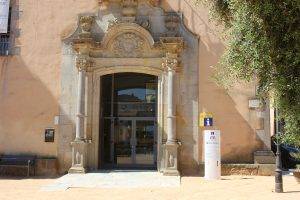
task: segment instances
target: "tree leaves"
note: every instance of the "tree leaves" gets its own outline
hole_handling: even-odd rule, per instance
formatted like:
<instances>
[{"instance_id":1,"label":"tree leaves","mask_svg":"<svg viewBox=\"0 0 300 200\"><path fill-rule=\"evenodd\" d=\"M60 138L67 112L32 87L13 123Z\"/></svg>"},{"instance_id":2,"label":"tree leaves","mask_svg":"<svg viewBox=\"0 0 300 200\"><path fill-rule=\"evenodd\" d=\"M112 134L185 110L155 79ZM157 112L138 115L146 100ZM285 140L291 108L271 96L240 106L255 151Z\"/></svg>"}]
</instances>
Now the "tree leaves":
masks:
<instances>
[{"instance_id":1,"label":"tree leaves","mask_svg":"<svg viewBox=\"0 0 300 200\"><path fill-rule=\"evenodd\" d=\"M266 96L274 99L276 108L280 110L281 116L285 121L285 133L282 139L286 142L300 145L300 60L300 0L267 0L263 1L257 0L202 0L210 7L213 19L221 23L224 28L224 36L227 47L216 70L216 78L217 82L225 87L228 87L239 79L249 81L256 77L259 81L259 91L261 96Z\"/></svg>"}]
</instances>

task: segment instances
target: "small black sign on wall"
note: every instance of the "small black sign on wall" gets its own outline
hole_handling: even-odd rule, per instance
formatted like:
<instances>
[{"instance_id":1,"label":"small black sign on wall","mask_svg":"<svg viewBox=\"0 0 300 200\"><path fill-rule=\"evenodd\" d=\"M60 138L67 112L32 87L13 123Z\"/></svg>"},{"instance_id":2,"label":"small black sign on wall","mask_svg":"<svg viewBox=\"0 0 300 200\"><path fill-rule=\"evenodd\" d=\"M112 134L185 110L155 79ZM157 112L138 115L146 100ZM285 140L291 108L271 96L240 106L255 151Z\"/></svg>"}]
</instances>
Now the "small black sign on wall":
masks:
<instances>
[{"instance_id":1,"label":"small black sign on wall","mask_svg":"<svg viewBox=\"0 0 300 200\"><path fill-rule=\"evenodd\" d=\"M45 129L45 142L54 142L55 129L49 128L51 129Z\"/></svg>"}]
</instances>

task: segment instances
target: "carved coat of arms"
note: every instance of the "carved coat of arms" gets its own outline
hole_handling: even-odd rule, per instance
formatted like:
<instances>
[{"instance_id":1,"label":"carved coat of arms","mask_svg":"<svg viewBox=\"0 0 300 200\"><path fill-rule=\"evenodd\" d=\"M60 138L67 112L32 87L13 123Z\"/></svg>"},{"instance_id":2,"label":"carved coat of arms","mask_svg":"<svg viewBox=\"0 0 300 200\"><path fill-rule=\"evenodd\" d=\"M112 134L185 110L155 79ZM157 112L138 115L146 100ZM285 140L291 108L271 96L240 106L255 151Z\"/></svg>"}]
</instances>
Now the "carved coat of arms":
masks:
<instances>
[{"instance_id":1,"label":"carved coat of arms","mask_svg":"<svg viewBox=\"0 0 300 200\"><path fill-rule=\"evenodd\" d=\"M133 33L124 33L116 38L112 46L112 49L114 53L117 57L140 57L143 55L144 43L143 39L137 35Z\"/></svg>"}]
</instances>

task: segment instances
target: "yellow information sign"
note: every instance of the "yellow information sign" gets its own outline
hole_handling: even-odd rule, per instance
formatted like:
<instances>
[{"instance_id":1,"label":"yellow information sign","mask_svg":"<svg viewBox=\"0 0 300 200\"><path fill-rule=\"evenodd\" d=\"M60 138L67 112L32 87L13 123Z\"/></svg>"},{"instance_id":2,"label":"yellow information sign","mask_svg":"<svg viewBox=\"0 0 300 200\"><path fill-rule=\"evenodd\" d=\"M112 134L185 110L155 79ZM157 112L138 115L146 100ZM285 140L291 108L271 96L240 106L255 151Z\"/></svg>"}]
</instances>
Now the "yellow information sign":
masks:
<instances>
[{"instance_id":1,"label":"yellow information sign","mask_svg":"<svg viewBox=\"0 0 300 200\"><path fill-rule=\"evenodd\" d=\"M201 127L210 126L214 125L212 124L213 122L213 117L212 113L206 112L201 112L199 116L199 126Z\"/></svg>"}]
</instances>

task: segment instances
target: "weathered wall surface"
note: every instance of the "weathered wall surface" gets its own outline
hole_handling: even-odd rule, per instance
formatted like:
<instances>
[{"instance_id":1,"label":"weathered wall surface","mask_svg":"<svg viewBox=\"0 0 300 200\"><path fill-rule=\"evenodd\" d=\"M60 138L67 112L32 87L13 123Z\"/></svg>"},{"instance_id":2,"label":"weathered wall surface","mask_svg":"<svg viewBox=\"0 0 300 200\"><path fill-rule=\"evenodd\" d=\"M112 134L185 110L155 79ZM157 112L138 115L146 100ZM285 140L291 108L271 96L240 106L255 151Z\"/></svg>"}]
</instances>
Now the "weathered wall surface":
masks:
<instances>
[{"instance_id":1,"label":"weathered wall surface","mask_svg":"<svg viewBox=\"0 0 300 200\"><path fill-rule=\"evenodd\" d=\"M16 55L4 58L0 56L0 153L32 153L44 156L57 156L65 150L57 150L58 138L63 139L60 135L59 131L54 124L54 117L60 113L61 107L65 109L66 105L60 105L62 49L62 39L73 32L76 28L78 13L94 13L98 11L98 0L32 0L20 1L14 0L13 4L18 8L13 11L21 17L14 19L13 32L20 32L19 36L15 39ZM253 162L252 154L255 150L263 147L263 143L256 134L256 129L262 129L257 112L248 109L248 100L255 96L255 85L239 85L233 88L227 93L216 85L211 78L213 71L213 66L217 64L224 48L215 28L208 20L208 10L201 7L194 7L191 0L165 0L161 5L168 11L174 10L182 12L184 16L184 22L188 29L200 37L199 54L199 112L208 111L214 114L216 127L222 130L222 159L227 162ZM203 160L202 141L201 129L199 129L199 145L195 145L196 149L190 151L193 155L195 164ZM57 129L55 143L44 143L44 129L48 127L53 127ZM189 168L191 160L182 162L180 166L183 170Z\"/></svg>"},{"instance_id":2,"label":"weathered wall surface","mask_svg":"<svg viewBox=\"0 0 300 200\"><path fill-rule=\"evenodd\" d=\"M57 144L58 132L56 132L55 143L44 143L44 129L48 127L52 127L56 128L54 124L54 117L59 114L60 82L60 70L62 51L62 38L69 34L76 25L78 13L87 12L95 12L98 4L96 0L79 0L75 1L71 0L47 0L45 1L35 0L17 1L12 1L13 7L14 24L12 32L20 32L20 36L15 39L15 47L19 47L19 51L14 53L17 54L6 58L0 57L0 117L0 153L28 153L37 154L43 156L57 156Z\"/></svg>"},{"instance_id":3,"label":"weathered wall surface","mask_svg":"<svg viewBox=\"0 0 300 200\"><path fill-rule=\"evenodd\" d=\"M209 19L208 9L200 5L195 7L192 0L166 0L163 4L166 9L178 11L183 13L185 24L189 30L200 36L199 57L199 112L206 111L214 113L215 128L222 130L222 144L221 148L223 161L236 163L241 162L253 162L253 151L264 147L264 144L255 131L264 129L263 124L265 120L265 129L268 130L268 113L261 112L249 109L248 104L249 99L255 98L256 90L254 84L239 84L232 88L227 92L216 85L212 78L213 72L213 68L217 63L224 49L224 45L220 39L220 35L216 26ZM200 129L199 140L200 144L199 153L199 161L203 161L203 144L202 134L203 129ZM268 139L269 133L264 131L259 132Z\"/></svg>"}]
</instances>

